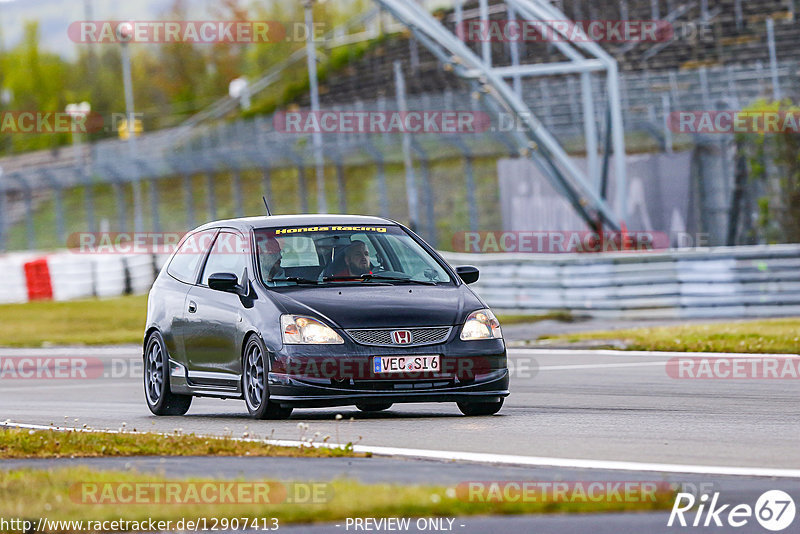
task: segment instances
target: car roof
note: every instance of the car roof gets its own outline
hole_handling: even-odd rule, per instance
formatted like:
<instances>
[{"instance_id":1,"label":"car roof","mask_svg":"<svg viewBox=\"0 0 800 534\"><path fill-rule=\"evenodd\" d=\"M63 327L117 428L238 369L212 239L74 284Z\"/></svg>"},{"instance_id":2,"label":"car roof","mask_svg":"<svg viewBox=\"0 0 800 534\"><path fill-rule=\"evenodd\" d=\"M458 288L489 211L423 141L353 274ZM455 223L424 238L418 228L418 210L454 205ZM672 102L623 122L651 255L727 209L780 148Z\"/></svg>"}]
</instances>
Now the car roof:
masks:
<instances>
[{"instance_id":1,"label":"car roof","mask_svg":"<svg viewBox=\"0 0 800 534\"><path fill-rule=\"evenodd\" d=\"M343 225L397 225L397 223L388 219L374 216L330 214L295 214L293 215L284 215L249 217L221 220L210 222L198 227L194 231L223 227L235 228L244 231L248 231L254 228L275 228L289 226L299 226L318 225L322 226Z\"/></svg>"}]
</instances>

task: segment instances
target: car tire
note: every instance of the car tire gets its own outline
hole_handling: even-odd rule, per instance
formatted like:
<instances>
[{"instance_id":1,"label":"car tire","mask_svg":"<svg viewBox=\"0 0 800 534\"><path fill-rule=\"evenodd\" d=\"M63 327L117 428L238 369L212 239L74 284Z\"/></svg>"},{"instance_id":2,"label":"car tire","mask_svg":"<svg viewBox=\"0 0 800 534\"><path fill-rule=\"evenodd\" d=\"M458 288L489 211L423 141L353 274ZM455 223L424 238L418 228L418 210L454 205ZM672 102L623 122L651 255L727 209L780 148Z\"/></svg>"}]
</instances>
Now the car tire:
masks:
<instances>
[{"instance_id":1,"label":"car tire","mask_svg":"<svg viewBox=\"0 0 800 534\"><path fill-rule=\"evenodd\" d=\"M292 407L284 408L277 404L269 401L269 393L267 381L267 375L269 368L269 362L268 353L260 337L256 335L250 335L243 352L242 392L250 416L256 419L287 419L293 411Z\"/></svg>"},{"instance_id":2,"label":"car tire","mask_svg":"<svg viewBox=\"0 0 800 534\"><path fill-rule=\"evenodd\" d=\"M503 405L503 398L499 401L493 402L458 402L457 405L462 414L469 416L486 416L493 415L500 411Z\"/></svg>"},{"instance_id":3,"label":"car tire","mask_svg":"<svg viewBox=\"0 0 800 534\"><path fill-rule=\"evenodd\" d=\"M180 395L171 393L169 379L169 356L164 342L160 332L154 331L148 338L145 346L144 359L144 392L147 405L152 413L159 416L177 416L186 414L191 406L193 397L189 395Z\"/></svg>"},{"instance_id":4,"label":"car tire","mask_svg":"<svg viewBox=\"0 0 800 534\"><path fill-rule=\"evenodd\" d=\"M357 403L356 406L357 409L363 412L378 412L386 410L390 408L394 403L385 402L383 403Z\"/></svg>"}]
</instances>

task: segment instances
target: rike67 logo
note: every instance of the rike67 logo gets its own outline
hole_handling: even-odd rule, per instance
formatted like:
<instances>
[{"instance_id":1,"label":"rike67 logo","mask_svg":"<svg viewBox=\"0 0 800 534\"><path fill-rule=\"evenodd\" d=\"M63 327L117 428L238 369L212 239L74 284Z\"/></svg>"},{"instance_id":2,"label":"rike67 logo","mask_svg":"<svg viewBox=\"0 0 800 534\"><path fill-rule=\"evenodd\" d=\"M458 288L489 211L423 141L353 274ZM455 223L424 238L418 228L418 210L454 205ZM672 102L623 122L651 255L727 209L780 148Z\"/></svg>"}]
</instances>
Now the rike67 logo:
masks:
<instances>
[{"instance_id":1,"label":"rike67 logo","mask_svg":"<svg viewBox=\"0 0 800 534\"><path fill-rule=\"evenodd\" d=\"M796 513L796 506L791 496L784 491L776 490L770 490L760 495L753 508L748 504L738 504L734 506L730 504L718 505L720 493L715 491L709 500L709 494L703 494L698 499L690 493L678 493L668 521L667 526L696 527L729 527L738 528L748 524L754 516L761 527L770 531L781 531L787 528L793 523Z\"/></svg>"}]
</instances>

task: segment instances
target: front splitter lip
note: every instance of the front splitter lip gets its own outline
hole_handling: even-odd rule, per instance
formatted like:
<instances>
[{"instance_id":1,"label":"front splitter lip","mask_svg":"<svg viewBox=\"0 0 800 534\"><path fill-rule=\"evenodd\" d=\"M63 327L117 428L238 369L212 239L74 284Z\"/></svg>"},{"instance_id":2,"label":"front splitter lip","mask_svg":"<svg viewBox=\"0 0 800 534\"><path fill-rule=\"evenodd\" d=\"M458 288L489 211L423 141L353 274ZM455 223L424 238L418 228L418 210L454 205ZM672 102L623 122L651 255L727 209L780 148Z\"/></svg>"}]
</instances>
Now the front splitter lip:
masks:
<instances>
[{"instance_id":1,"label":"front splitter lip","mask_svg":"<svg viewBox=\"0 0 800 534\"><path fill-rule=\"evenodd\" d=\"M509 377L507 368L484 375L483 380L467 384L425 389L416 391L402 390L356 390L349 388L326 386L299 382L290 378L287 383L270 383L270 400L287 407L318 407L352 405L359 403L375 403L458 402L470 400L474 401L491 402L497 401L509 395L508 385Z\"/></svg>"}]
</instances>

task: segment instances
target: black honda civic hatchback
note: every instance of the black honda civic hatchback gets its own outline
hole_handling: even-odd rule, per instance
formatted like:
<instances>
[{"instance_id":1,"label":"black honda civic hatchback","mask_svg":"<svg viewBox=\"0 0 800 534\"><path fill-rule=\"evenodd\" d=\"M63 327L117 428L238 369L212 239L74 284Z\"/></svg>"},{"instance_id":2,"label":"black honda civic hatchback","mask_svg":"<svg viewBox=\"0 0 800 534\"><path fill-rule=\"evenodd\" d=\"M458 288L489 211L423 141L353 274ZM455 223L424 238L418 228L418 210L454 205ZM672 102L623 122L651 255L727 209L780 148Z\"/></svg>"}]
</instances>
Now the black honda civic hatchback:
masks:
<instances>
[{"instance_id":1,"label":"black honda civic hatchback","mask_svg":"<svg viewBox=\"0 0 800 534\"><path fill-rule=\"evenodd\" d=\"M506 350L498 321L489 308L467 285L479 279L478 269L468 266L453 268L423 240L400 223L377 217L338 215L295 215L246 218L211 222L188 233L165 264L150 291L143 349L145 401L155 415L184 415L194 396L243 399L252 418L288 418L294 408L352 405L363 411L384 411L396 403L429 402L455 402L464 415L493 415L501 409L509 384Z\"/></svg>"}]
</instances>

